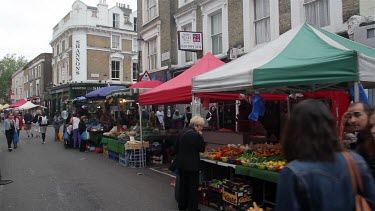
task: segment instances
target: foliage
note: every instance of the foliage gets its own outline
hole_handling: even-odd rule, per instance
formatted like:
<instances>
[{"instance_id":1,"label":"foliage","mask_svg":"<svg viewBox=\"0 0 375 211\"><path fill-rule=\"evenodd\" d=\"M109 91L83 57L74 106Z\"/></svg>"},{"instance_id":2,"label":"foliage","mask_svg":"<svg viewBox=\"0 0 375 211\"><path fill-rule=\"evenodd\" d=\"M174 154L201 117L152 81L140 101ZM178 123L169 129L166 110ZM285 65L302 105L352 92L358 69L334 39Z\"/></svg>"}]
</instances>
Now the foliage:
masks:
<instances>
[{"instance_id":1,"label":"foliage","mask_svg":"<svg viewBox=\"0 0 375 211\"><path fill-rule=\"evenodd\" d=\"M25 58L24 56L17 56L14 54L7 54L5 57L0 60L0 99L3 99L5 103L6 102L11 103L10 100L10 96L11 82L12 74L21 68L25 66L28 62Z\"/></svg>"}]
</instances>

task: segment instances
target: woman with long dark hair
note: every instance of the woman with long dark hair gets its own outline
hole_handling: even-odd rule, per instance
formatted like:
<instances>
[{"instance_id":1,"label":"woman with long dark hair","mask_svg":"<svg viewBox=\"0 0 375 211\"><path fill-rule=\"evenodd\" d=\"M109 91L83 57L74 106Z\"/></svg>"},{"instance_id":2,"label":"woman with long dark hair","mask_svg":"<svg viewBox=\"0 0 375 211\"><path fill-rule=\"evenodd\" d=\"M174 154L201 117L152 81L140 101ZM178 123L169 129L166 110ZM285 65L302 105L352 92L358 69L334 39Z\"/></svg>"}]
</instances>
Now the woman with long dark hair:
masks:
<instances>
[{"instance_id":1,"label":"woman with long dark hair","mask_svg":"<svg viewBox=\"0 0 375 211\"><path fill-rule=\"evenodd\" d=\"M4 121L4 126L5 134L7 141L8 147L8 151L11 152L12 150L12 146L11 148L12 141L15 148L16 146L16 145L13 140L14 135L16 132L15 122L13 118L14 118L13 114L11 113L10 112Z\"/></svg>"},{"instance_id":2,"label":"woman with long dark hair","mask_svg":"<svg viewBox=\"0 0 375 211\"><path fill-rule=\"evenodd\" d=\"M315 100L305 100L295 107L287 124L281 142L284 156L288 163L285 168L281 171L278 185L276 210L317 210L321 211L342 210L354 211L355 201L352 180L347 164L342 152L344 151L340 143L336 134L335 120L329 110L322 102ZM374 180L368 167L364 159L357 154L351 152L347 154L352 157L359 170L363 185L363 192L360 193L374 209L375 206L375 187Z\"/></svg>"}]
</instances>

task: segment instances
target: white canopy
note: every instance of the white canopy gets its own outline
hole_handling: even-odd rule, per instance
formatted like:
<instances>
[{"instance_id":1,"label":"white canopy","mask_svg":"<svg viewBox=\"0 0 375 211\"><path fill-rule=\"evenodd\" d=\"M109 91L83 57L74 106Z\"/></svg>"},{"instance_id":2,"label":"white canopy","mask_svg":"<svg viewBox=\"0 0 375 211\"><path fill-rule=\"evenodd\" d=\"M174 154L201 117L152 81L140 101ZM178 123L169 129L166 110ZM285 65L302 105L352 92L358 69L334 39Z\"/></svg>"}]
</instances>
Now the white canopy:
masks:
<instances>
[{"instance_id":1,"label":"white canopy","mask_svg":"<svg viewBox=\"0 0 375 211\"><path fill-rule=\"evenodd\" d=\"M29 101L27 102L21 106L17 108L20 109L24 109L25 110L37 107L39 105L36 105L32 103Z\"/></svg>"}]
</instances>

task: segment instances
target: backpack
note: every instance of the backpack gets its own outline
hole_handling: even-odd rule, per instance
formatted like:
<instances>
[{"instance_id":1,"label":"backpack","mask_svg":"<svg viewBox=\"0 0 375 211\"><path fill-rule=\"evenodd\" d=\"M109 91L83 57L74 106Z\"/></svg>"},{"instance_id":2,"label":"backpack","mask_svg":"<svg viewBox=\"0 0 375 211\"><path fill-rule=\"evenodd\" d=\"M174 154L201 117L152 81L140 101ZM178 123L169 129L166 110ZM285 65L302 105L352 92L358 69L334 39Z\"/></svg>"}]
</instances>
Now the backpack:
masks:
<instances>
[{"instance_id":1,"label":"backpack","mask_svg":"<svg viewBox=\"0 0 375 211\"><path fill-rule=\"evenodd\" d=\"M41 121L41 125L48 125L48 121L46 116L42 116L41 119L42 117Z\"/></svg>"}]
</instances>

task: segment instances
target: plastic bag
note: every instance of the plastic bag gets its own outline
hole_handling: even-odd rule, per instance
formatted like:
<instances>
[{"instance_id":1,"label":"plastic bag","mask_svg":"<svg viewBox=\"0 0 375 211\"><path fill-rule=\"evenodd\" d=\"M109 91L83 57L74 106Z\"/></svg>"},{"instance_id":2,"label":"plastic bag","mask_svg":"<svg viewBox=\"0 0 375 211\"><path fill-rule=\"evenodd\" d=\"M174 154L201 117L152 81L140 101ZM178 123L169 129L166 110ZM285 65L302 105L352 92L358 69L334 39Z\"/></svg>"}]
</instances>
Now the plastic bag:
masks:
<instances>
[{"instance_id":1,"label":"plastic bag","mask_svg":"<svg viewBox=\"0 0 375 211\"><path fill-rule=\"evenodd\" d=\"M66 141L67 140L69 139L69 133L66 131L65 130L63 137Z\"/></svg>"},{"instance_id":2,"label":"plastic bag","mask_svg":"<svg viewBox=\"0 0 375 211\"><path fill-rule=\"evenodd\" d=\"M87 130L85 131L81 134L81 139L84 140L89 140L90 136L89 138L89 134Z\"/></svg>"},{"instance_id":3,"label":"plastic bag","mask_svg":"<svg viewBox=\"0 0 375 211\"><path fill-rule=\"evenodd\" d=\"M16 132L13 136L13 141L14 143L18 143L19 139L18 133Z\"/></svg>"}]
</instances>

